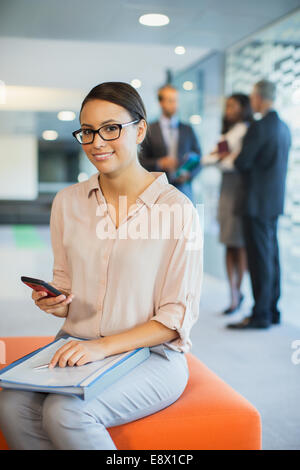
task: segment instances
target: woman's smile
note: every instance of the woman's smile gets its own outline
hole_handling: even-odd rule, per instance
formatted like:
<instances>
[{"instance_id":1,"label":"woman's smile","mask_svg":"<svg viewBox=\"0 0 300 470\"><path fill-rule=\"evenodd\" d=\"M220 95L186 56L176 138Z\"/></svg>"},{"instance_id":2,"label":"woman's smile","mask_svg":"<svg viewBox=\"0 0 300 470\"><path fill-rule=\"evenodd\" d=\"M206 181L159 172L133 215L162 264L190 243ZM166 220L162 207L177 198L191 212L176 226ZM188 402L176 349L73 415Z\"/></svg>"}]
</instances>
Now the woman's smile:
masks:
<instances>
[{"instance_id":1,"label":"woman's smile","mask_svg":"<svg viewBox=\"0 0 300 470\"><path fill-rule=\"evenodd\" d=\"M93 156L97 161L107 160L108 159L115 153L113 150L112 152L100 153L94 153Z\"/></svg>"}]
</instances>

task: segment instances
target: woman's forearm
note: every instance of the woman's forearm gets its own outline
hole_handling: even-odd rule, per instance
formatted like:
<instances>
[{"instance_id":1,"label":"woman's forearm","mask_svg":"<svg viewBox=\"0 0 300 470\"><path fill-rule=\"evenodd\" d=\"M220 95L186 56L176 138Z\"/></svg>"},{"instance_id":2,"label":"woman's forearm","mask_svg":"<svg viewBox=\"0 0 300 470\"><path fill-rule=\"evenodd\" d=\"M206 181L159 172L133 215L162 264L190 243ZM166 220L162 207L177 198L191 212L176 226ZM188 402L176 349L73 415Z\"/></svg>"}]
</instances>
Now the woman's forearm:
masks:
<instances>
[{"instance_id":1,"label":"woman's forearm","mask_svg":"<svg viewBox=\"0 0 300 470\"><path fill-rule=\"evenodd\" d=\"M167 327L158 321L151 320L143 324L137 326L131 329L121 333L104 337L99 340L104 348L106 356L121 353L141 347L147 347L171 341L179 336L178 332Z\"/></svg>"}]
</instances>

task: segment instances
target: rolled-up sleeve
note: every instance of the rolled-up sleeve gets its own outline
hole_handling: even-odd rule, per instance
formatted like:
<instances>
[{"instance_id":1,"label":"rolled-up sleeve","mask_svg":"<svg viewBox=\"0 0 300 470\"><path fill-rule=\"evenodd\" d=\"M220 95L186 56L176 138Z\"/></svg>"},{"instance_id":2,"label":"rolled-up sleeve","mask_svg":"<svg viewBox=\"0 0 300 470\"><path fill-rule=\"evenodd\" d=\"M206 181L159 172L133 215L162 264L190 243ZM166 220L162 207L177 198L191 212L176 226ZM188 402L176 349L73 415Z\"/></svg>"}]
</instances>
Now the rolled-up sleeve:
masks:
<instances>
[{"instance_id":1,"label":"rolled-up sleeve","mask_svg":"<svg viewBox=\"0 0 300 470\"><path fill-rule=\"evenodd\" d=\"M190 332L192 327L198 319L199 313L200 301L203 273L203 237L199 215L196 209L191 204L188 216L185 217L185 221L181 235L175 242L175 246L169 260L163 285L161 291L159 304L151 320L155 320L163 324L171 329L177 330L179 337L169 343L183 351L188 351L191 344L190 338Z\"/></svg>"},{"instance_id":2,"label":"rolled-up sleeve","mask_svg":"<svg viewBox=\"0 0 300 470\"><path fill-rule=\"evenodd\" d=\"M71 293L71 282L67 260L66 252L63 243L63 220L61 202L61 194L57 193L53 200L51 209L50 222L50 227L51 241L53 253L53 279L51 283L58 289Z\"/></svg>"}]
</instances>

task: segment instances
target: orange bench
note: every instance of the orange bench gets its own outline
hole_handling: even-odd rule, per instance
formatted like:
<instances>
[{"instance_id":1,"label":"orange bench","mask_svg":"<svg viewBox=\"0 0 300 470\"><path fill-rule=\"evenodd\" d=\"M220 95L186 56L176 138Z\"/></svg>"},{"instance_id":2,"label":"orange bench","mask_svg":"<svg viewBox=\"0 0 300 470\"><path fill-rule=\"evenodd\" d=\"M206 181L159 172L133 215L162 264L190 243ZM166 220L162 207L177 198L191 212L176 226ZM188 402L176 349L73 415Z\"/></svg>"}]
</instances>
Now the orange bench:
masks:
<instances>
[{"instance_id":1,"label":"orange bench","mask_svg":"<svg viewBox=\"0 0 300 470\"><path fill-rule=\"evenodd\" d=\"M190 377L185 390L178 400L168 407L156 413L132 422L107 429L119 450L177 450L230 450L250 450L261 449L261 423L260 414L249 402L206 367L203 363L190 353L186 353L186 357L188 362ZM6 345L6 364L7 364L52 341L53 337L9 337L0 339ZM0 431L0 450L9 449ZM4 363L0 367L5 367Z\"/></svg>"}]
</instances>

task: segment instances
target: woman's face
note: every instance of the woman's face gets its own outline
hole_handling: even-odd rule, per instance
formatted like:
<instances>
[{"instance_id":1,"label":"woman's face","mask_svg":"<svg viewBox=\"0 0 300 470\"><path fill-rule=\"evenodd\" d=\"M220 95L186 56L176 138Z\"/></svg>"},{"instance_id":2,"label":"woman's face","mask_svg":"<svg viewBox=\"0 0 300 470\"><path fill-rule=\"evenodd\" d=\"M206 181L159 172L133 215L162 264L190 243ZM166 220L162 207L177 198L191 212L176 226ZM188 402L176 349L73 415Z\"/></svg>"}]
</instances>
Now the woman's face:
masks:
<instances>
[{"instance_id":1,"label":"woman's face","mask_svg":"<svg viewBox=\"0 0 300 470\"><path fill-rule=\"evenodd\" d=\"M105 174L118 172L120 170L137 161L137 144L141 143L145 137L147 126L144 119L139 122L122 128L120 136L118 139L111 141L105 141L96 133L93 143L82 145L83 149L91 162L100 172ZM98 129L103 125L116 123L123 124L134 120L126 109L114 103L102 100L95 99L86 103L83 108L80 117L81 129Z\"/></svg>"},{"instance_id":2,"label":"woman's face","mask_svg":"<svg viewBox=\"0 0 300 470\"><path fill-rule=\"evenodd\" d=\"M239 102L233 98L228 98L226 102L226 106L225 113L226 119L230 122L238 122L241 118L242 110L241 106Z\"/></svg>"}]
</instances>

